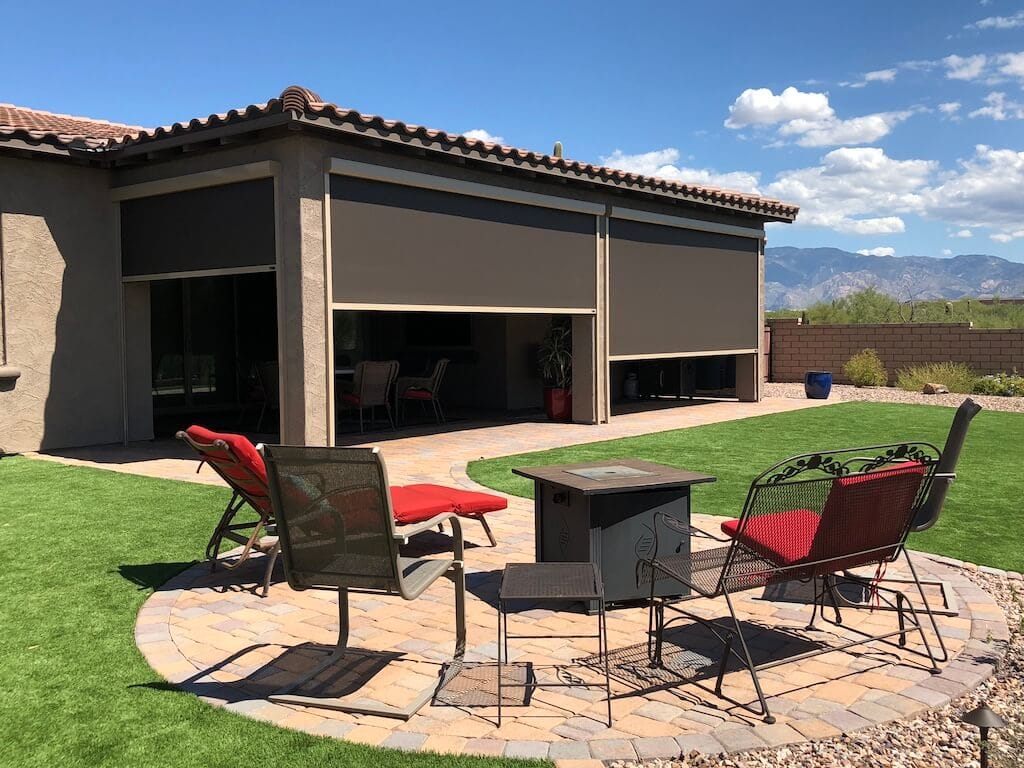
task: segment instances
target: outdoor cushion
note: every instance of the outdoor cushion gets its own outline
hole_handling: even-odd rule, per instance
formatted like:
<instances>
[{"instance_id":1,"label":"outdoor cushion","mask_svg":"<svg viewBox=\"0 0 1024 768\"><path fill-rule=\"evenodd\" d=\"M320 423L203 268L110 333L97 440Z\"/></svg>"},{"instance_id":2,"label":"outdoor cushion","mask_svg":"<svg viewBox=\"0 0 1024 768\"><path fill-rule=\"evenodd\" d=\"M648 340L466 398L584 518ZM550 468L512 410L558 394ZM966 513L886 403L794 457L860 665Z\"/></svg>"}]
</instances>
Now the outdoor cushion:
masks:
<instances>
[{"instance_id":1,"label":"outdoor cushion","mask_svg":"<svg viewBox=\"0 0 1024 768\"><path fill-rule=\"evenodd\" d=\"M426 520L437 515L456 511L452 502L442 497L417 490L413 488L398 486L391 486L390 491L394 518L397 524L411 524Z\"/></svg>"},{"instance_id":2,"label":"outdoor cushion","mask_svg":"<svg viewBox=\"0 0 1024 768\"><path fill-rule=\"evenodd\" d=\"M406 399L425 400L431 400L433 397L432 393L428 390L415 388L409 388L404 391L402 397Z\"/></svg>"},{"instance_id":3,"label":"outdoor cushion","mask_svg":"<svg viewBox=\"0 0 1024 768\"><path fill-rule=\"evenodd\" d=\"M897 466L835 479L820 516L811 510L798 509L749 517L744 530L739 534L739 519L725 520L721 525L722 532L779 566L835 559L829 569L838 570L881 561L895 553L885 548L891 544L894 550L901 537L926 467L918 462L908 462ZM845 553L852 553L844 557L837 556Z\"/></svg>"},{"instance_id":4,"label":"outdoor cushion","mask_svg":"<svg viewBox=\"0 0 1024 768\"><path fill-rule=\"evenodd\" d=\"M788 566L806 559L811 549L820 518L814 511L806 509L796 509L787 511L759 515L749 518L744 530L738 535L739 519L726 520L721 525L722 532L735 539L777 566Z\"/></svg>"},{"instance_id":5,"label":"outdoor cushion","mask_svg":"<svg viewBox=\"0 0 1024 768\"><path fill-rule=\"evenodd\" d=\"M228 447L245 469L238 466L227 452L213 447L207 449L202 452L204 460L217 466L236 485L257 503L262 511L269 511L269 503L266 472L263 460L252 443L243 435L215 432L199 425L192 425L185 432L194 442L205 445L211 445L218 440L223 441ZM255 481L246 469L256 476Z\"/></svg>"},{"instance_id":6,"label":"outdoor cushion","mask_svg":"<svg viewBox=\"0 0 1024 768\"><path fill-rule=\"evenodd\" d=\"M507 508L507 499L497 495L454 488L432 484L414 484L403 487L408 490L413 490L447 500L454 507L453 511L460 516L478 516L488 512L496 511Z\"/></svg>"}]
</instances>

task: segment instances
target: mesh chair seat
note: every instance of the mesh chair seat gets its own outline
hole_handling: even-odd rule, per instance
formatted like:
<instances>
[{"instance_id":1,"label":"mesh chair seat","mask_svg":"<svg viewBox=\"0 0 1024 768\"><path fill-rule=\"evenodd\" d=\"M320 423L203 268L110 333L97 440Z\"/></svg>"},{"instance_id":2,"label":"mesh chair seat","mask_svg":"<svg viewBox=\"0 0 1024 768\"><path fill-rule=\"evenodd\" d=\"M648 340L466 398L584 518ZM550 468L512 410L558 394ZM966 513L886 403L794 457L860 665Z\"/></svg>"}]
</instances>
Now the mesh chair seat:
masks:
<instances>
[{"instance_id":1,"label":"mesh chair seat","mask_svg":"<svg viewBox=\"0 0 1024 768\"><path fill-rule=\"evenodd\" d=\"M439 686L432 686L403 707L364 700L301 695L291 693L329 667L347 661L351 656L364 654L348 648L348 590L382 592L413 601L433 583L450 572L455 584L455 654L447 672L452 675L463 663L466 637L463 541L458 517L450 511L396 532L392 495L385 467L377 448L325 448L294 446L263 446L274 512L277 519L286 578L292 589L337 589L339 624L338 638L332 653L304 677L270 697L271 701L408 719L432 697ZM434 559L412 558L400 555L399 543L446 520L452 527L452 557Z\"/></svg>"},{"instance_id":2,"label":"mesh chair seat","mask_svg":"<svg viewBox=\"0 0 1024 768\"><path fill-rule=\"evenodd\" d=\"M743 547L737 547L734 553L732 546L723 546L695 552L691 555L673 554L657 558L652 566L658 580L669 578L681 582L703 597L715 597L723 594L723 575L729 563L729 572L724 588L734 592L767 585L778 572L777 567L763 557ZM640 583L649 583L651 571L646 568ZM734 558L729 562L730 553Z\"/></svg>"}]
</instances>

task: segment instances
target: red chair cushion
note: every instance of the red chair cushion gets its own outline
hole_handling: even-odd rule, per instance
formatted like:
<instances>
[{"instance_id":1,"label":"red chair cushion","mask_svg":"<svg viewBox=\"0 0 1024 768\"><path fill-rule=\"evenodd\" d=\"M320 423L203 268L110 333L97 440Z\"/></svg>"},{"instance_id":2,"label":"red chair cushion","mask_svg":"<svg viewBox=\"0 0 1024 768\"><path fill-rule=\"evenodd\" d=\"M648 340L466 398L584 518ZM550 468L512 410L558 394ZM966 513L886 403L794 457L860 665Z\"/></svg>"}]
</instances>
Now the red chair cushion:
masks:
<instances>
[{"instance_id":1,"label":"red chair cushion","mask_svg":"<svg viewBox=\"0 0 1024 768\"><path fill-rule=\"evenodd\" d=\"M265 465L262 458L251 441L243 435L215 432L199 425L193 425L184 431L194 442L212 447L200 450L200 454L207 463L215 466L232 488L242 491L262 512L270 512L270 504ZM223 441L230 449L231 453L212 446L217 440Z\"/></svg>"},{"instance_id":2,"label":"red chair cushion","mask_svg":"<svg viewBox=\"0 0 1024 768\"><path fill-rule=\"evenodd\" d=\"M777 565L787 566L803 562L830 560L829 570L840 570L877 562L895 554L895 547L901 541L926 467L919 462L909 462L875 471L835 479L820 516L811 510L799 509L761 515L749 519L741 534L738 519L724 521L720 526L723 532Z\"/></svg>"},{"instance_id":3,"label":"red chair cushion","mask_svg":"<svg viewBox=\"0 0 1024 768\"><path fill-rule=\"evenodd\" d=\"M455 512L453 504L448 500L438 496L422 492L412 488L393 485L390 489L393 512L396 523L401 524L410 524L423 521L440 514Z\"/></svg>"},{"instance_id":4,"label":"red chair cushion","mask_svg":"<svg viewBox=\"0 0 1024 768\"><path fill-rule=\"evenodd\" d=\"M423 400L428 401L433 399L432 393L428 390L413 388L405 390L402 396L405 399Z\"/></svg>"},{"instance_id":5,"label":"red chair cushion","mask_svg":"<svg viewBox=\"0 0 1024 768\"><path fill-rule=\"evenodd\" d=\"M742 533L738 533L740 520L736 519L724 521L721 525L722 531L727 535L736 539L750 549L778 566L788 566L806 559L811 549L820 519L814 511L806 509L797 509L761 515L749 518Z\"/></svg>"},{"instance_id":6,"label":"red chair cushion","mask_svg":"<svg viewBox=\"0 0 1024 768\"><path fill-rule=\"evenodd\" d=\"M497 495L454 488L432 484L412 484L404 487L409 490L413 490L446 500L453 505L453 510L457 515L472 517L507 508L507 499Z\"/></svg>"},{"instance_id":7,"label":"red chair cushion","mask_svg":"<svg viewBox=\"0 0 1024 768\"><path fill-rule=\"evenodd\" d=\"M360 405L360 397L354 393L348 392L344 392L341 397L344 402L355 405Z\"/></svg>"}]
</instances>

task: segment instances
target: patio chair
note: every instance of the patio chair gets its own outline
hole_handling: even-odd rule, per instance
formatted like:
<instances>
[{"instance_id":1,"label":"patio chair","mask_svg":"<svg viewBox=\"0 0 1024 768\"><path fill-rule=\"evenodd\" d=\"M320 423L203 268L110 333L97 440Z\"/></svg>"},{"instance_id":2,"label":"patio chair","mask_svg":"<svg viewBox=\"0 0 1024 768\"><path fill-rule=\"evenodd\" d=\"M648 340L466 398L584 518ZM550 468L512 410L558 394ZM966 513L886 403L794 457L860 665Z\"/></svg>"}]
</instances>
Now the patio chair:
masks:
<instances>
[{"instance_id":1,"label":"patio chair","mask_svg":"<svg viewBox=\"0 0 1024 768\"><path fill-rule=\"evenodd\" d=\"M205 462L222 478L233 492L207 545L205 554L213 572L219 564L230 570L242 565L256 550L268 555L261 593L266 597L278 552L276 535L263 536L274 524L264 462L252 443L243 435L215 432L194 424L186 430L177 432L176 436L199 454L200 462L197 472ZM243 547L242 551L232 561L221 559L220 550L225 539ZM235 520L247 505L256 513L256 520Z\"/></svg>"},{"instance_id":2,"label":"patio chair","mask_svg":"<svg viewBox=\"0 0 1024 768\"><path fill-rule=\"evenodd\" d=\"M398 361L362 361L356 365L352 383L343 382L339 405L341 409L358 410L360 433L364 432L364 423L363 414L366 409L370 409L371 424L374 420L376 407L383 406L392 429L396 428L392 414L390 398L391 389L397 377L399 366Z\"/></svg>"},{"instance_id":3,"label":"patio chair","mask_svg":"<svg viewBox=\"0 0 1024 768\"><path fill-rule=\"evenodd\" d=\"M430 376L422 377L402 377L397 380L395 388L396 407L400 404L399 416L400 421L404 421L404 409L406 401L419 401L425 409L427 403L431 404L437 424L445 423L445 418L439 397L440 390L450 359L444 358L437 361Z\"/></svg>"},{"instance_id":4,"label":"patio chair","mask_svg":"<svg viewBox=\"0 0 1024 768\"><path fill-rule=\"evenodd\" d=\"M466 642L465 585L462 530L455 513L440 514L397 532L385 465L377 448L331 448L272 446L260 446L267 468L273 509L277 520L286 578L293 590L326 589L338 591L339 631L335 647L323 661L286 688L269 697L273 701L409 720L462 665ZM408 705L398 707L364 699L349 699L293 693L340 662L375 654L348 648L349 620L348 591L396 594L409 601L418 598L437 579L450 574L454 582L456 643L453 660L439 677L439 683L416 695ZM444 522L453 526L452 555L443 559L419 559L400 556L399 546L411 536Z\"/></svg>"},{"instance_id":5,"label":"patio chair","mask_svg":"<svg viewBox=\"0 0 1024 768\"><path fill-rule=\"evenodd\" d=\"M709 629L725 646L715 690L720 695L728 659L735 657L750 672L765 722L774 723L757 674L762 670L819 654L842 650L868 642L898 638L898 646L905 647L907 633L918 632L933 673L940 671L919 614L903 593L851 572L854 568L871 566L878 577L887 565L903 553L926 614L932 614L904 542L936 476L941 453L928 443L905 443L794 456L761 473L751 484L740 518L723 522L724 539L703 532L667 514L657 514L653 534L638 566L638 582L651 582L648 659L653 667L661 667L665 629L670 623L687 617ZM857 629L848 629L857 639L758 664L754 662L732 596L738 592L792 580L814 582L815 590L809 629L819 613L824 621L826 598L835 610L835 625L842 622L836 595L839 575L869 590L898 614L898 629L872 635ZM691 553L658 553L658 532L662 525L670 531L714 539L725 545ZM691 599L724 597L732 621L725 626L696 615L682 607ZM656 598L654 585L667 579L683 585L681 597ZM679 615L666 621L666 610Z\"/></svg>"}]
</instances>

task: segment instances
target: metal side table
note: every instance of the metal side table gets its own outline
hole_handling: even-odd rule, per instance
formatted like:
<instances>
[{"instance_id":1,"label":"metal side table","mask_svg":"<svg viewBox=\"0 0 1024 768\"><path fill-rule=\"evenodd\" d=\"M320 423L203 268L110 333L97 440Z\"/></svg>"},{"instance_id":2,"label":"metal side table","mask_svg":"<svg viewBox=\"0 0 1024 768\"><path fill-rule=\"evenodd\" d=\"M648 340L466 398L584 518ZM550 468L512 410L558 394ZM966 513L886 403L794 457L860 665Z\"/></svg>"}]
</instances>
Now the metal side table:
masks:
<instances>
[{"instance_id":1,"label":"metal side table","mask_svg":"<svg viewBox=\"0 0 1024 768\"><path fill-rule=\"evenodd\" d=\"M587 687L604 687L606 695L609 728L612 722L606 616L603 585L594 562L553 562L549 563L515 563L506 565L502 575L498 598L498 727L502 720L502 688ZM508 657L508 640L508 639L593 638L598 640L598 655L604 666L604 683L569 682L538 682L534 679L521 684L502 684L502 667ZM508 605L515 600L538 604L579 600L586 606L597 604L598 634L554 635L546 634L508 635L508 613L517 611Z\"/></svg>"}]
</instances>

